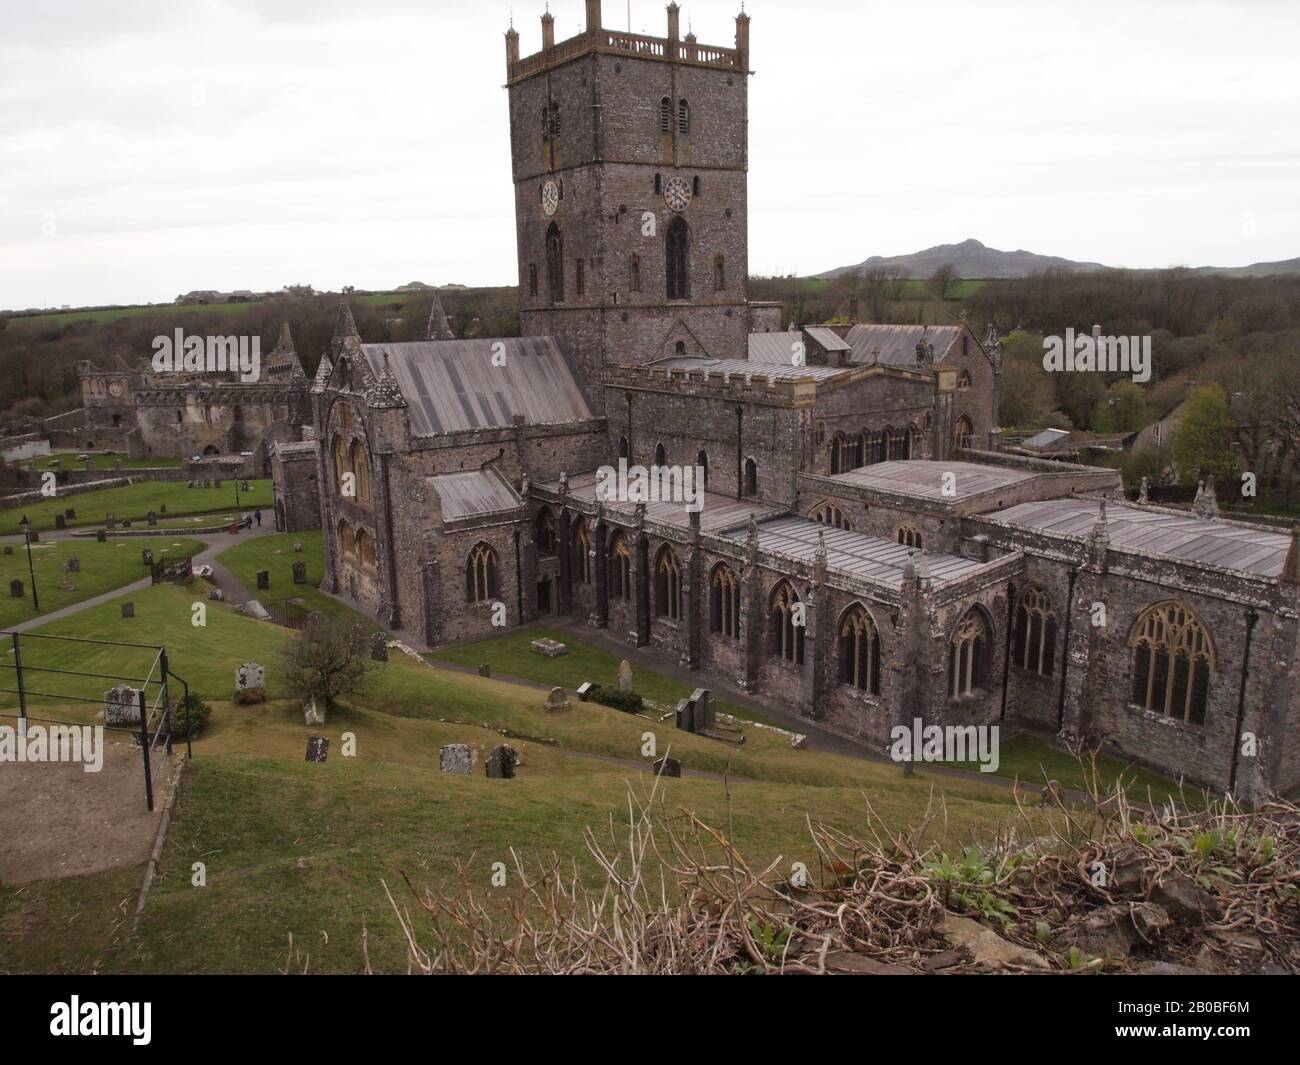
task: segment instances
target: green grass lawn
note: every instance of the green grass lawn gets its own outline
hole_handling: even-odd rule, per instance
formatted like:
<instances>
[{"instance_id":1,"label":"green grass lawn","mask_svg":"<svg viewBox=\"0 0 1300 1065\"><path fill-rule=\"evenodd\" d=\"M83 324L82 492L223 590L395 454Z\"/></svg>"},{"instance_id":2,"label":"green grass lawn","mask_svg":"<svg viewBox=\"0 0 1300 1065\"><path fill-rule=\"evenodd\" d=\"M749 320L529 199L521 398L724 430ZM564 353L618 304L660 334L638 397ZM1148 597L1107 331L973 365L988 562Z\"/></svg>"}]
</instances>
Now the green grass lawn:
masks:
<instances>
[{"instance_id":1,"label":"green grass lawn","mask_svg":"<svg viewBox=\"0 0 1300 1065\"><path fill-rule=\"evenodd\" d=\"M32 566L35 570L41 614L49 613L150 576L150 569L142 562L142 551L149 548L160 561L164 554L173 559L186 557L201 551L203 544L178 537L158 538L150 537L112 540L102 544L95 541L43 541L32 545ZM25 545L16 544L13 555L0 555L0 630L39 616L31 603L31 579ZM80 572L67 574L75 590L62 591L65 564L72 555L80 561ZM10 582L16 578L23 582L26 597L17 600L9 595Z\"/></svg>"},{"instance_id":2,"label":"green grass lawn","mask_svg":"<svg viewBox=\"0 0 1300 1065\"><path fill-rule=\"evenodd\" d=\"M186 515L205 514L244 513L260 506L264 512L264 522L273 502L271 480L250 480L250 492L239 492L239 507L235 503L236 481L224 480L221 489L188 488L185 482L165 482L151 481L63 496L0 511L0 535L18 534L20 519L26 514L38 531L52 531L55 526L55 516L70 508L75 510L77 517L66 520L69 528L101 526L107 513L114 512L119 522L127 518L135 524L143 524L151 510L160 514L160 521L169 522Z\"/></svg>"},{"instance_id":3,"label":"green grass lawn","mask_svg":"<svg viewBox=\"0 0 1300 1065\"><path fill-rule=\"evenodd\" d=\"M218 561L224 565L250 590L256 589L256 573L265 569L270 575L270 589L260 594L259 599L265 604L291 599L297 599L305 610L319 612L328 617L354 620L370 626L374 624L362 615L318 590L324 576L323 539L321 530L310 530L298 533L269 535L235 545L218 556ZM292 579L292 566L297 561L305 561L307 568L307 585L294 585ZM292 546L297 543L304 545L302 553L295 553Z\"/></svg>"},{"instance_id":4,"label":"green grass lawn","mask_svg":"<svg viewBox=\"0 0 1300 1065\"><path fill-rule=\"evenodd\" d=\"M34 460L36 467L40 470L54 469L53 461L58 460L64 469L81 470L85 468L85 463L77 459L77 454L88 454L91 470L112 471L120 460L124 469L146 469L179 468L184 464L181 458L162 458L158 457L132 458L122 454L102 454L98 452L74 452L57 452L45 457Z\"/></svg>"},{"instance_id":5,"label":"green grass lawn","mask_svg":"<svg viewBox=\"0 0 1300 1065\"><path fill-rule=\"evenodd\" d=\"M284 967L290 937L312 972L359 972L363 929L376 970L403 971L403 947L380 881L404 902L403 871L418 885L448 883L459 860L477 887L490 896L489 867L512 854L573 856L584 876L595 872L582 843L586 825L609 837L627 817L627 786L644 787L650 760L641 751L645 732L655 733L658 754L670 748L688 770L687 778L663 782L663 812L691 809L716 826L731 822L738 848L752 862L817 863L804 831L807 817L850 831L862 828L866 800L893 827L917 823L935 788L947 809L931 830L954 847L1007 821L1014 813L1007 789L919 772L908 780L894 767L812 750L798 751L757 729L739 749L597 705L576 703L568 714L547 714L542 691L433 669L397 653L321 727L307 728L280 678L276 653L288 633L211 603L205 629L189 624L194 591L162 585L135 596L137 618L125 622L111 603L48 625L49 633L96 638L165 639L173 668L214 706L213 720L194 746L194 771L181 799L140 933L131 935L119 915L132 911L140 869L0 889L0 932L22 928L22 935L0 936L0 971L274 972ZM122 674L137 666L131 654L108 648L52 643L39 664ZM266 666L269 704L233 706L233 670L250 658ZM469 779L439 774L436 752L451 741L479 746L479 771ZM490 782L480 768L491 747L506 741L521 754L518 778ZM328 764L304 764L306 740L312 732L332 738ZM96 704L69 704L58 715L92 722ZM208 887L191 886L192 865L206 863ZM356 738L356 757L341 757L344 732ZM721 780L706 774L730 770L730 802ZM513 879L495 897L508 899Z\"/></svg>"}]
</instances>

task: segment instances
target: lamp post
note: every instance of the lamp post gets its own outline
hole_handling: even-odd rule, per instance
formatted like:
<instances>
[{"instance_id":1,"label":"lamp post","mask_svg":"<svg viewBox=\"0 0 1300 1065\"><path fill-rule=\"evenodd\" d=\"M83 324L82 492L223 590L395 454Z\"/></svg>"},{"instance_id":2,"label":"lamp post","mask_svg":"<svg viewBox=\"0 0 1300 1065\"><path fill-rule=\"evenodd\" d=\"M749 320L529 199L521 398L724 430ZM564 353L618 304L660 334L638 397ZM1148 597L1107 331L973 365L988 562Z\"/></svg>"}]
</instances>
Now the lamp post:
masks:
<instances>
[{"instance_id":1,"label":"lamp post","mask_svg":"<svg viewBox=\"0 0 1300 1065\"><path fill-rule=\"evenodd\" d=\"M20 527L24 535L29 566L29 573L31 582L34 608L39 614L39 603L37 587L31 550L31 543L30 534L31 526L29 520L25 514L20 521Z\"/></svg>"}]
</instances>

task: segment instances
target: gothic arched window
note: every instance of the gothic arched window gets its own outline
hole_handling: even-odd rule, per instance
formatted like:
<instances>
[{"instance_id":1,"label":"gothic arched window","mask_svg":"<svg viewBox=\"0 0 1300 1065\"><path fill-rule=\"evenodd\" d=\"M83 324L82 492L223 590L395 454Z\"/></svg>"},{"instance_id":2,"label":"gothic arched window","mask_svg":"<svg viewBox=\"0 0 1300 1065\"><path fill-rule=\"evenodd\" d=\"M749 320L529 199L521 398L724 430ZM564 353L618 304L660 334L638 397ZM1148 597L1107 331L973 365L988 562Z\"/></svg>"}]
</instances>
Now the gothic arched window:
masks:
<instances>
[{"instance_id":1,"label":"gothic arched window","mask_svg":"<svg viewBox=\"0 0 1300 1065\"><path fill-rule=\"evenodd\" d=\"M739 579L733 570L725 563L719 563L713 572L710 584L710 615L712 631L733 639L739 638L740 630L740 610L741 596Z\"/></svg>"},{"instance_id":2,"label":"gothic arched window","mask_svg":"<svg viewBox=\"0 0 1300 1065\"><path fill-rule=\"evenodd\" d=\"M990 657L991 639L988 626L982 613L976 608L972 608L960 622L950 645L949 682L949 695L953 698L972 694L986 683Z\"/></svg>"},{"instance_id":3,"label":"gothic arched window","mask_svg":"<svg viewBox=\"0 0 1300 1065\"><path fill-rule=\"evenodd\" d=\"M673 108L671 98L667 97L662 97L660 105L660 131L665 134L671 132L672 112Z\"/></svg>"},{"instance_id":4,"label":"gothic arched window","mask_svg":"<svg viewBox=\"0 0 1300 1065\"><path fill-rule=\"evenodd\" d=\"M352 472L349 459L349 452L341 436L337 435L333 438L331 446L331 453L333 460L335 475L335 489L341 496L344 492L344 481L345 475Z\"/></svg>"},{"instance_id":5,"label":"gothic arched window","mask_svg":"<svg viewBox=\"0 0 1300 1065\"><path fill-rule=\"evenodd\" d=\"M880 642L877 630L863 606L855 604L842 617L839 630L839 654L841 683L875 695L880 694Z\"/></svg>"},{"instance_id":6,"label":"gothic arched window","mask_svg":"<svg viewBox=\"0 0 1300 1065\"><path fill-rule=\"evenodd\" d=\"M663 443L656 444L655 455L655 466L662 467L666 465L666 452Z\"/></svg>"},{"instance_id":7,"label":"gothic arched window","mask_svg":"<svg viewBox=\"0 0 1300 1065\"><path fill-rule=\"evenodd\" d=\"M921 533L915 526L903 525L896 530L897 541L900 545L919 550L923 548L923 538Z\"/></svg>"},{"instance_id":8,"label":"gothic arched window","mask_svg":"<svg viewBox=\"0 0 1300 1065\"><path fill-rule=\"evenodd\" d=\"M1017 667L1036 674L1049 677L1053 674L1057 632L1057 621L1047 594L1043 589L1035 586L1028 589L1021 599L1016 612L1013 640L1013 664Z\"/></svg>"},{"instance_id":9,"label":"gothic arched window","mask_svg":"<svg viewBox=\"0 0 1300 1065\"><path fill-rule=\"evenodd\" d=\"M639 255L634 253L631 257L629 267L629 286L631 291L636 292L641 292L641 265Z\"/></svg>"},{"instance_id":10,"label":"gothic arched window","mask_svg":"<svg viewBox=\"0 0 1300 1065\"><path fill-rule=\"evenodd\" d=\"M1196 725L1204 724L1211 678L1216 668L1213 648L1206 627L1192 611L1176 602L1166 602L1151 606L1139 617L1129 642L1134 654L1133 703L1139 707Z\"/></svg>"},{"instance_id":11,"label":"gothic arched window","mask_svg":"<svg viewBox=\"0 0 1300 1065\"><path fill-rule=\"evenodd\" d=\"M629 442L626 436L620 436L619 440L618 451L619 458L626 460L630 459L630 447Z\"/></svg>"},{"instance_id":12,"label":"gothic arched window","mask_svg":"<svg viewBox=\"0 0 1300 1065\"><path fill-rule=\"evenodd\" d=\"M956 422L954 430L954 447L958 450L968 450L972 447L973 435L973 424L969 416L963 415Z\"/></svg>"},{"instance_id":13,"label":"gothic arched window","mask_svg":"<svg viewBox=\"0 0 1300 1065\"><path fill-rule=\"evenodd\" d=\"M351 530L346 521L341 520L338 525L337 532L339 555L343 561L352 561L355 553L355 540Z\"/></svg>"},{"instance_id":14,"label":"gothic arched window","mask_svg":"<svg viewBox=\"0 0 1300 1065\"><path fill-rule=\"evenodd\" d=\"M479 543L469 553L466 564L466 588L467 602L472 603L488 602L497 596L497 560L495 551L487 543Z\"/></svg>"},{"instance_id":15,"label":"gothic arched window","mask_svg":"<svg viewBox=\"0 0 1300 1065\"><path fill-rule=\"evenodd\" d=\"M706 451L700 450L697 455L696 464L700 472L699 475L702 479L702 485L707 486L709 482L709 459Z\"/></svg>"},{"instance_id":16,"label":"gothic arched window","mask_svg":"<svg viewBox=\"0 0 1300 1065\"><path fill-rule=\"evenodd\" d=\"M679 101L678 110L678 132L684 135L690 133L690 108L687 100L684 98Z\"/></svg>"},{"instance_id":17,"label":"gothic arched window","mask_svg":"<svg viewBox=\"0 0 1300 1065\"><path fill-rule=\"evenodd\" d=\"M538 513L536 524L536 547L539 554L553 556L556 552L556 537L554 517L548 508L544 507Z\"/></svg>"},{"instance_id":18,"label":"gothic arched window","mask_svg":"<svg viewBox=\"0 0 1300 1065\"><path fill-rule=\"evenodd\" d=\"M680 567L675 555L670 546L664 544L657 557L655 570L656 582L656 611L658 615L680 621L682 617L682 577Z\"/></svg>"},{"instance_id":19,"label":"gothic arched window","mask_svg":"<svg viewBox=\"0 0 1300 1065\"><path fill-rule=\"evenodd\" d=\"M810 512L809 517L813 520L832 527L844 530L852 530L852 523L839 507L826 501Z\"/></svg>"},{"instance_id":20,"label":"gothic arched window","mask_svg":"<svg viewBox=\"0 0 1300 1065\"><path fill-rule=\"evenodd\" d=\"M376 557L374 539L365 529L359 528L356 533L355 548L357 560L363 569L372 572L376 569Z\"/></svg>"},{"instance_id":21,"label":"gothic arched window","mask_svg":"<svg viewBox=\"0 0 1300 1065\"><path fill-rule=\"evenodd\" d=\"M725 256L720 254L715 257L714 268L714 286L716 291L722 291L726 289L726 263Z\"/></svg>"},{"instance_id":22,"label":"gothic arched window","mask_svg":"<svg viewBox=\"0 0 1300 1065\"><path fill-rule=\"evenodd\" d=\"M611 541L608 558L607 575L610 597L625 600L630 598L631 590L630 563L630 550L626 535L622 531L615 533Z\"/></svg>"},{"instance_id":23,"label":"gothic arched window","mask_svg":"<svg viewBox=\"0 0 1300 1065\"><path fill-rule=\"evenodd\" d=\"M772 656L801 666L804 659L804 609L795 590L788 582L783 580L774 589L770 599L769 616Z\"/></svg>"},{"instance_id":24,"label":"gothic arched window","mask_svg":"<svg viewBox=\"0 0 1300 1065\"><path fill-rule=\"evenodd\" d=\"M370 470L369 466L368 453L364 444L361 440L354 440L349 452L350 467L355 477L355 496L358 503L367 504L371 502Z\"/></svg>"},{"instance_id":25,"label":"gothic arched window","mask_svg":"<svg viewBox=\"0 0 1300 1065\"><path fill-rule=\"evenodd\" d=\"M757 466L755 460L751 458L745 461L744 468L744 487L743 495L750 497L754 497L758 495L758 475Z\"/></svg>"},{"instance_id":26,"label":"gothic arched window","mask_svg":"<svg viewBox=\"0 0 1300 1065\"><path fill-rule=\"evenodd\" d=\"M552 222L546 235L546 255L550 303L556 304L564 302L565 294L563 247L563 241L558 225Z\"/></svg>"},{"instance_id":27,"label":"gothic arched window","mask_svg":"<svg viewBox=\"0 0 1300 1065\"><path fill-rule=\"evenodd\" d=\"M666 236L666 266L667 298L671 300L685 300L690 298L689 255L689 228L685 220L680 216L675 216L668 225Z\"/></svg>"}]
</instances>

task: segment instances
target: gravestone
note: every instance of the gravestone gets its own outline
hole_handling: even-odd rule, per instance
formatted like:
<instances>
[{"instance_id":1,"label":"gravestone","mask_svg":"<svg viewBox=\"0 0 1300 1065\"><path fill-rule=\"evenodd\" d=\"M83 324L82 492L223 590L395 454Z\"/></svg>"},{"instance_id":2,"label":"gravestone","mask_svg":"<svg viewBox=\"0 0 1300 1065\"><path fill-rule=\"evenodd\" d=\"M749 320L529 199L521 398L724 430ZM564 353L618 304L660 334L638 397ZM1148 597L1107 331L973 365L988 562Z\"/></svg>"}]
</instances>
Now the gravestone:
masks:
<instances>
[{"instance_id":1,"label":"gravestone","mask_svg":"<svg viewBox=\"0 0 1300 1065\"><path fill-rule=\"evenodd\" d=\"M80 564L78 556L69 556L65 564L67 572L80 572Z\"/></svg>"},{"instance_id":2,"label":"gravestone","mask_svg":"<svg viewBox=\"0 0 1300 1065\"><path fill-rule=\"evenodd\" d=\"M467 744L451 744L440 748L440 772L467 775L472 773L474 758L474 748Z\"/></svg>"},{"instance_id":3,"label":"gravestone","mask_svg":"<svg viewBox=\"0 0 1300 1065\"><path fill-rule=\"evenodd\" d=\"M135 616L133 602L126 602L121 605L121 617L125 619L134 618Z\"/></svg>"},{"instance_id":4,"label":"gravestone","mask_svg":"<svg viewBox=\"0 0 1300 1065\"><path fill-rule=\"evenodd\" d=\"M244 479L241 483L240 487L242 492L250 492L250 486L248 481Z\"/></svg>"},{"instance_id":5,"label":"gravestone","mask_svg":"<svg viewBox=\"0 0 1300 1065\"><path fill-rule=\"evenodd\" d=\"M14 549L12 545L5 544L3 550L3 555L10 556L14 554Z\"/></svg>"},{"instance_id":6,"label":"gravestone","mask_svg":"<svg viewBox=\"0 0 1300 1065\"><path fill-rule=\"evenodd\" d=\"M150 511L147 516L147 524L150 526L156 526L158 522L158 516L156 512Z\"/></svg>"},{"instance_id":7,"label":"gravestone","mask_svg":"<svg viewBox=\"0 0 1300 1065\"><path fill-rule=\"evenodd\" d=\"M309 738L307 747L305 761L318 764L326 763L328 756L330 741L325 737L313 736Z\"/></svg>"},{"instance_id":8,"label":"gravestone","mask_svg":"<svg viewBox=\"0 0 1300 1065\"><path fill-rule=\"evenodd\" d=\"M511 747L502 745L493 749L486 763L486 776L490 779L512 779L515 775L515 768L518 762L517 752Z\"/></svg>"},{"instance_id":9,"label":"gravestone","mask_svg":"<svg viewBox=\"0 0 1300 1065\"><path fill-rule=\"evenodd\" d=\"M72 583L69 577L65 574L65 575L61 583L61 590L65 592L70 592L75 591L75 587Z\"/></svg>"},{"instance_id":10,"label":"gravestone","mask_svg":"<svg viewBox=\"0 0 1300 1065\"><path fill-rule=\"evenodd\" d=\"M564 655L568 650L563 643L546 638L540 638L531 642L531 648L533 652L554 658Z\"/></svg>"},{"instance_id":11,"label":"gravestone","mask_svg":"<svg viewBox=\"0 0 1300 1065\"><path fill-rule=\"evenodd\" d=\"M710 691L704 689L696 689L690 697L680 700L676 707L676 727L681 730L696 734L712 729L714 724L714 713Z\"/></svg>"},{"instance_id":12,"label":"gravestone","mask_svg":"<svg viewBox=\"0 0 1300 1065\"><path fill-rule=\"evenodd\" d=\"M35 543L40 541L40 530L32 529L29 534L29 538L30 542Z\"/></svg>"},{"instance_id":13,"label":"gravestone","mask_svg":"<svg viewBox=\"0 0 1300 1065\"><path fill-rule=\"evenodd\" d=\"M66 529L66 519L64 515L60 514L55 514L55 526L56 530L61 530Z\"/></svg>"},{"instance_id":14,"label":"gravestone","mask_svg":"<svg viewBox=\"0 0 1300 1065\"><path fill-rule=\"evenodd\" d=\"M10 593L12 598L23 598L25 594L23 581L15 578L10 582Z\"/></svg>"},{"instance_id":15,"label":"gravestone","mask_svg":"<svg viewBox=\"0 0 1300 1065\"><path fill-rule=\"evenodd\" d=\"M319 709L316 698L312 697L303 703L304 716L305 722L308 726L319 726L325 724L325 715L323 710Z\"/></svg>"},{"instance_id":16,"label":"gravestone","mask_svg":"<svg viewBox=\"0 0 1300 1065\"><path fill-rule=\"evenodd\" d=\"M633 679L632 670L630 664L627 660L622 660L620 664L618 678L620 691L631 692L633 689Z\"/></svg>"},{"instance_id":17,"label":"gravestone","mask_svg":"<svg viewBox=\"0 0 1300 1065\"><path fill-rule=\"evenodd\" d=\"M679 778L681 777L681 765L678 760L669 756L665 756L655 762L653 768L656 776Z\"/></svg>"},{"instance_id":18,"label":"gravestone","mask_svg":"<svg viewBox=\"0 0 1300 1065\"><path fill-rule=\"evenodd\" d=\"M293 545L293 551L296 553L300 553L304 551L304 547L303 543L299 542L295 542Z\"/></svg>"},{"instance_id":19,"label":"gravestone","mask_svg":"<svg viewBox=\"0 0 1300 1065\"><path fill-rule=\"evenodd\" d=\"M105 524L107 529L111 530L116 527L116 514L111 512L106 514L105 519Z\"/></svg>"},{"instance_id":20,"label":"gravestone","mask_svg":"<svg viewBox=\"0 0 1300 1065\"><path fill-rule=\"evenodd\" d=\"M163 503L160 506L159 514L167 514L167 504Z\"/></svg>"},{"instance_id":21,"label":"gravestone","mask_svg":"<svg viewBox=\"0 0 1300 1065\"><path fill-rule=\"evenodd\" d=\"M131 519L123 519L121 524L123 528L132 528L132 523Z\"/></svg>"},{"instance_id":22,"label":"gravestone","mask_svg":"<svg viewBox=\"0 0 1300 1065\"><path fill-rule=\"evenodd\" d=\"M222 485L222 480L218 479L214 481L214 488L221 489Z\"/></svg>"},{"instance_id":23,"label":"gravestone","mask_svg":"<svg viewBox=\"0 0 1300 1065\"><path fill-rule=\"evenodd\" d=\"M236 701L243 704L259 703L265 701L265 692L264 669L258 664L251 662L246 662L236 670L235 675Z\"/></svg>"},{"instance_id":24,"label":"gravestone","mask_svg":"<svg viewBox=\"0 0 1300 1065\"><path fill-rule=\"evenodd\" d=\"M187 488L192 489L196 487L196 482L193 480L187 480Z\"/></svg>"},{"instance_id":25,"label":"gravestone","mask_svg":"<svg viewBox=\"0 0 1300 1065\"><path fill-rule=\"evenodd\" d=\"M207 598L211 601L224 601L224 592L219 588L211 588L207 594Z\"/></svg>"},{"instance_id":26,"label":"gravestone","mask_svg":"<svg viewBox=\"0 0 1300 1065\"><path fill-rule=\"evenodd\" d=\"M269 589L270 585L269 575L269 571L265 570L258 570L256 577L258 590Z\"/></svg>"},{"instance_id":27,"label":"gravestone","mask_svg":"<svg viewBox=\"0 0 1300 1065\"><path fill-rule=\"evenodd\" d=\"M593 697L598 686L593 683L588 681L579 686L577 690L577 694L580 701L586 702Z\"/></svg>"},{"instance_id":28,"label":"gravestone","mask_svg":"<svg viewBox=\"0 0 1300 1065\"><path fill-rule=\"evenodd\" d=\"M564 689L560 687L554 687L550 692L547 698L546 708L549 713L567 712L570 708L570 704L566 693Z\"/></svg>"},{"instance_id":29,"label":"gravestone","mask_svg":"<svg viewBox=\"0 0 1300 1065\"><path fill-rule=\"evenodd\" d=\"M388 647L387 634L383 632L376 632L371 634L370 641L371 660L382 662L388 662Z\"/></svg>"},{"instance_id":30,"label":"gravestone","mask_svg":"<svg viewBox=\"0 0 1300 1065\"><path fill-rule=\"evenodd\" d=\"M65 511L65 518L69 520L74 520L76 517L76 512L74 508L67 508Z\"/></svg>"},{"instance_id":31,"label":"gravestone","mask_svg":"<svg viewBox=\"0 0 1300 1065\"><path fill-rule=\"evenodd\" d=\"M144 565L152 566L154 563L154 555L152 549L142 549L142 561Z\"/></svg>"},{"instance_id":32,"label":"gravestone","mask_svg":"<svg viewBox=\"0 0 1300 1065\"><path fill-rule=\"evenodd\" d=\"M105 694L104 717L106 725L110 727L138 726L140 721L139 692L124 684L118 684Z\"/></svg>"},{"instance_id":33,"label":"gravestone","mask_svg":"<svg viewBox=\"0 0 1300 1065\"><path fill-rule=\"evenodd\" d=\"M301 585L307 583L306 567L305 563L299 561L293 563L292 572L293 570L293 583Z\"/></svg>"},{"instance_id":34,"label":"gravestone","mask_svg":"<svg viewBox=\"0 0 1300 1065\"><path fill-rule=\"evenodd\" d=\"M483 663L478 668L478 676L486 678L492 678L492 668L490 664Z\"/></svg>"}]
</instances>

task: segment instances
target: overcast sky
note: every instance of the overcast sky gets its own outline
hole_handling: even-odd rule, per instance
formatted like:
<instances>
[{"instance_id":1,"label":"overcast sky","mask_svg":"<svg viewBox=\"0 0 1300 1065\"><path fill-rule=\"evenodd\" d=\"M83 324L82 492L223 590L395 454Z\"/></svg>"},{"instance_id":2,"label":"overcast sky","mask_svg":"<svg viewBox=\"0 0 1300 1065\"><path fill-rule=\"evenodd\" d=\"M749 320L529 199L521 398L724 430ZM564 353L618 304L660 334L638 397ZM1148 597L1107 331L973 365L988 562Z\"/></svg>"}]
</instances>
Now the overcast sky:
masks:
<instances>
[{"instance_id":1,"label":"overcast sky","mask_svg":"<svg viewBox=\"0 0 1300 1065\"><path fill-rule=\"evenodd\" d=\"M525 55L539 49L542 0L280 0L0 0L0 308L166 301L195 288L272 290L291 283L387 289L406 282L512 284L516 279L503 37L513 12ZM1236 265L1300 256L1300 4L1295 0L1127 0L1120 2L974 0L749 0L752 30L750 225L752 273L805 273L974 237L989 245L1127 266ZM688 0L682 10L703 43L732 45L739 0ZM632 29L663 36L664 3L631 0ZM552 0L559 40L582 30L584 0ZM627 28L627 0L605 0L605 25Z\"/></svg>"}]
</instances>

